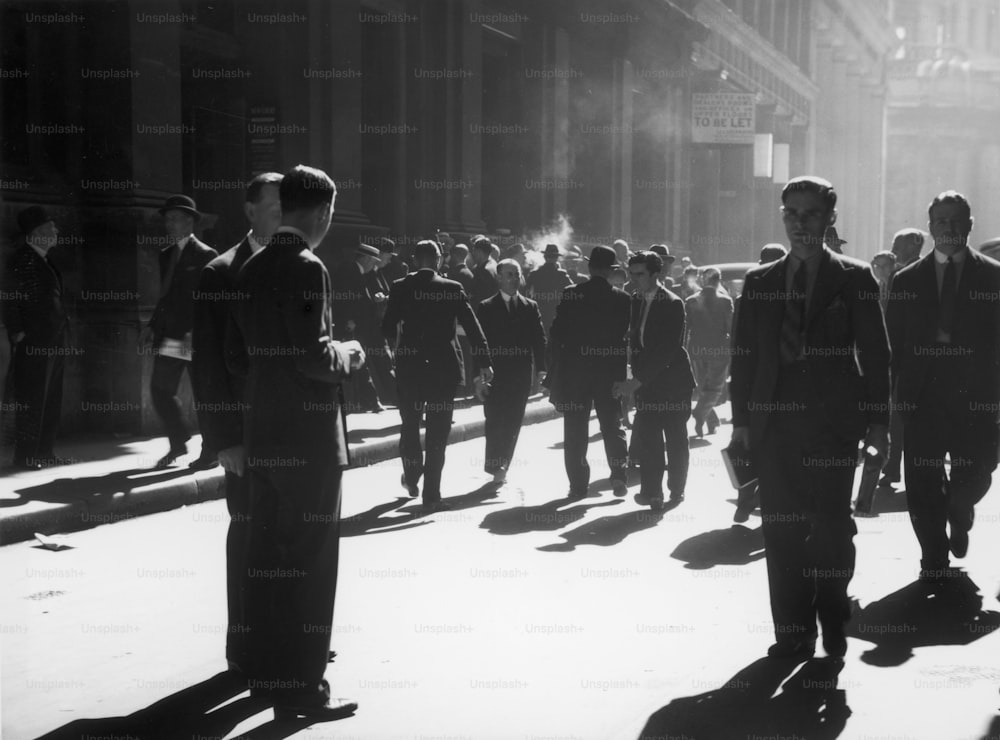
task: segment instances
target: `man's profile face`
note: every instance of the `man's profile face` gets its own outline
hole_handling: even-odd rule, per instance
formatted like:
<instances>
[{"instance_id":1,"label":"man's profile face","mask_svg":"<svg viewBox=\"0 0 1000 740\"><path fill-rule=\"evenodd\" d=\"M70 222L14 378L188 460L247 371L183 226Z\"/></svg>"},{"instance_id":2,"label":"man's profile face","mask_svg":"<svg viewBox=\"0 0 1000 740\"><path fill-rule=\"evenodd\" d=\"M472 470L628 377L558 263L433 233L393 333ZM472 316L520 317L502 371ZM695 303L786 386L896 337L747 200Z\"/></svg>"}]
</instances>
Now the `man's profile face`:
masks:
<instances>
[{"instance_id":1,"label":"man's profile face","mask_svg":"<svg viewBox=\"0 0 1000 740\"><path fill-rule=\"evenodd\" d=\"M943 202L935 205L931 210L929 216L929 229L935 244L935 249L950 254L964 246L972 229L973 221L964 204L956 202Z\"/></svg>"},{"instance_id":2,"label":"man's profile face","mask_svg":"<svg viewBox=\"0 0 1000 740\"><path fill-rule=\"evenodd\" d=\"M656 286L656 280L654 275L650 273L646 264L642 263L637 263L628 265L629 276L631 280L636 286L640 293L650 293Z\"/></svg>"},{"instance_id":3,"label":"man's profile face","mask_svg":"<svg viewBox=\"0 0 1000 740\"><path fill-rule=\"evenodd\" d=\"M281 223L281 207L278 184L266 184L261 188L258 201L254 203L247 203L246 214L256 236L266 239L273 235Z\"/></svg>"},{"instance_id":4,"label":"man's profile face","mask_svg":"<svg viewBox=\"0 0 1000 740\"><path fill-rule=\"evenodd\" d=\"M510 295L514 294L520 287L520 270L514 265L502 265L498 270L497 275L498 283L501 290Z\"/></svg>"},{"instance_id":5,"label":"man's profile face","mask_svg":"<svg viewBox=\"0 0 1000 740\"><path fill-rule=\"evenodd\" d=\"M32 231L30 238L30 243L34 246L47 252L51 248L56 245L59 232L54 220L49 220Z\"/></svg>"},{"instance_id":6,"label":"man's profile face","mask_svg":"<svg viewBox=\"0 0 1000 740\"><path fill-rule=\"evenodd\" d=\"M789 243L793 250L801 252L811 253L821 249L826 228L835 221L836 212L828 207L823 197L815 192L803 190L788 192L782 207L782 217Z\"/></svg>"},{"instance_id":7,"label":"man's profile face","mask_svg":"<svg viewBox=\"0 0 1000 740\"><path fill-rule=\"evenodd\" d=\"M193 232L194 224L194 218L189 214L180 210L169 210L164 215L165 228L169 238L173 241L176 242L188 236Z\"/></svg>"},{"instance_id":8,"label":"man's profile face","mask_svg":"<svg viewBox=\"0 0 1000 740\"><path fill-rule=\"evenodd\" d=\"M908 235L904 235L894 239L894 242L891 250L895 256L898 265L902 266L907 264L917 257L922 244L918 244L913 236Z\"/></svg>"}]
</instances>

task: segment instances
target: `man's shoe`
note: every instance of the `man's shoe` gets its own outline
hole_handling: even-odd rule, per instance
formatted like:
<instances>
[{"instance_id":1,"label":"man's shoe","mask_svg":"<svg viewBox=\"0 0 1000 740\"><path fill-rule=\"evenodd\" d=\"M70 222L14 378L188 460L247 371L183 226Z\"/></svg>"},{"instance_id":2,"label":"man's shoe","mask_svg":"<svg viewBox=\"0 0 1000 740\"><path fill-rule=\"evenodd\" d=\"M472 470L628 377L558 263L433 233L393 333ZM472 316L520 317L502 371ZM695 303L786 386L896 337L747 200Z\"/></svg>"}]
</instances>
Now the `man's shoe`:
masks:
<instances>
[{"instance_id":1,"label":"man's shoe","mask_svg":"<svg viewBox=\"0 0 1000 740\"><path fill-rule=\"evenodd\" d=\"M507 470L501 467L493 473L493 483L497 485L502 485L506 482L506 478Z\"/></svg>"},{"instance_id":2,"label":"man's shoe","mask_svg":"<svg viewBox=\"0 0 1000 740\"><path fill-rule=\"evenodd\" d=\"M408 494L411 498L415 498L419 496L419 490L416 484L411 484L407 482L406 478L405 473L400 476L400 484L403 488L407 490Z\"/></svg>"},{"instance_id":3,"label":"man's shoe","mask_svg":"<svg viewBox=\"0 0 1000 740\"><path fill-rule=\"evenodd\" d=\"M671 492L669 498L672 503L680 503L685 500L685 496L684 492Z\"/></svg>"},{"instance_id":4,"label":"man's shoe","mask_svg":"<svg viewBox=\"0 0 1000 740\"><path fill-rule=\"evenodd\" d=\"M649 505L652 511L662 511L664 508L664 500L662 496L658 496L656 497L649 497Z\"/></svg>"},{"instance_id":5,"label":"man's shoe","mask_svg":"<svg viewBox=\"0 0 1000 740\"><path fill-rule=\"evenodd\" d=\"M824 650L829 657L840 658L845 657L847 649L847 640L843 625L833 626L823 626L822 642Z\"/></svg>"},{"instance_id":6,"label":"man's shoe","mask_svg":"<svg viewBox=\"0 0 1000 740\"><path fill-rule=\"evenodd\" d=\"M162 470L172 466L178 458L187 454L187 449L185 447L172 449L165 455L158 460L154 467L157 470Z\"/></svg>"},{"instance_id":7,"label":"man's shoe","mask_svg":"<svg viewBox=\"0 0 1000 740\"><path fill-rule=\"evenodd\" d=\"M777 642L770 646L767 652L767 656L771 658L782 659L806 660L813 657L815 653L815 639L810 639L801 641L787 640Z\"/></svg>"},{"instance_id":8,"label":"man's shoe","mask_svg":"<svg viewBox=\"0 0 1000 740\"><path fill-rule=\"evenodd\" d=\"M358 708L358 703L350 699L329 697L324 704L311 705L281 704L275 704L274 709L275 721L287 721L294 720L300 717L317 721L332 721L344 718L353 714Z\"/></svg>"},{"instance_id":9,"label":"man's shoe","mask_svg":"<svg viewBox=\"0 0 1000 740\"><path fill-rule=\"evenodd\" d=\"M700 438L704 437L704 422L699 420L695 422L695 427L696 437Z\"/></svg>"},{"instance_id":10,"label":"man's shoe","mask_svg":"<svg viewBox=\"0 0 1000 740\"><path fill-rule=\"evenodd\" d=\"M950 550L955 557L960 559L965 557L967 553L969 545L969 535L967 530L960 527L952 526L949 540Z\"/></svg>"},{"instance_id":11,"label":"man's shoe","mask_svg":"<svg viewBox=\"0 0 1000 740\"><path fill-rule=\"evenodd\" d=\"M588 495L588 489L570 489L567 498L574 500L580 500L584 498Z\"/></svg>"},{"instance_id":12,"label":"man's shoe","mask_svg":"<svg viewBox=\"0 0 1000 740\"><path fill-rule=\"evenodd\" d=\"M194 470L208 470L217 467L219 464L216 457L205 456L201 456L190 463L188 467Z\"/></svg>"},{"instance_id":13,"label":"man's shoe","mask_svg":"<svg viewBox=\"0 0 1000 740\"><path fill-rule=\"evenodd\" d=\"M438 499L425 500L423 504L423 510L427 512L446 511L452 508L451 504L438 498Z\"/></svg>"},{"instance_id":14,"label":"man's shoe","mask_svg":"<svg viewBox=\"0 0 1000 740\"><path fill-rule=\"evenodd\" d=\"M716 431L720 423L710 420L707 422L708 430L707 434L711 435L715 434Z\"/></svg>"},{"instance_id":15,"label":"man's shoe","mask_svg":"<svg viewBox=\"0 0 1000 740\"><path fill-rule=\"evenodd\" d=\"M612 486L613 494L618 497L623 497L627 495L628 491L628 487L626 481L619 479L612 479Z\"/></svg>"}]
</instances>

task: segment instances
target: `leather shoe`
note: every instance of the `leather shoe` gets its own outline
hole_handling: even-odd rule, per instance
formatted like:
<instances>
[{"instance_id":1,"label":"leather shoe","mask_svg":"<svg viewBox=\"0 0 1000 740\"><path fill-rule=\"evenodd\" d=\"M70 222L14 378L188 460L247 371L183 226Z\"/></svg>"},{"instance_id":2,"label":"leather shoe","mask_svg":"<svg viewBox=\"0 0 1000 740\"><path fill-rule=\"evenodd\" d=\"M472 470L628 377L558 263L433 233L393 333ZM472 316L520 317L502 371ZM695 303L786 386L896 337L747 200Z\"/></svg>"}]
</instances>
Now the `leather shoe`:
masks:
<instances>
[{"instance_id":1,"label":"leather shoe","mask_svg":"<svg viewBox=\"0 0 1000 740\"><path fill-rule=\"evenodd\" d=\"M214 468L219 465L217 458L205 456L201 456L189 464L189 469L198 470L206 470Z\"/></svg>"},{"instance_id":2,"label":"leather shoe","mask_svg":"<svg viewBox=\"0 0 1000 740\"><path fill-rule=\"evenodd\" d=\"M684 492L671 492L669 498L670 501L674 503L680 503L685 500L685 496Z\"/></svg>"},{"instance_id":3,"label":"leather shoe","mask_svg":"<svg viewBox=\"0 0 1000 740\"><path fill-rule=\"evenodd\" d=\"M768 648L767 656L771 658L786 659L806 660L814 656L815 650L815 639L809 639L800 641L790 640L780 641L775 643Z\"/></svg>"},{"instance_id":4,"label":"leather shoe","mask_svg":"<svg viewBox=\"0 0 1000 740\"><path fill-rule=\"evenodd\" d=\"M407 482L406 478L405 473L400 476L400 483L403 488L407 490L408 494L411 498L416 498L419 494L419 490L416 484L411 484Z\"/></svg>"},{"instance_id":5,"label":"leather shoe","mask_svg":"<svg viewBox=\"0 0 1000 740\"><path fill-rule=\"evenodd\" d=\"M697 438L704 438L704 421L696 421L695 426L695 430Z\"/></svg>"},{"instance_id":6,"label":"leather shoe","mask_svg":"<svg viewBox=\"0 0 1000 740\"><path fill-rule=\"evenodd\" d=\"M649 497L649 505L652 511L662 511L664 508L664 500L662 496L656 497Z\"/></svg>"},{"instance_id":7,"label":"leather shoe","mask_svg":"<svg viewBox=\"0 0 1000 740\"><path fill-rule=\"evenodd\" d=\"M427 512L446 511L452 508L451 504L440 499L433 499L429 501L424 501L423 506L423 511Z\"/></svg>"},{"instance_id":8,"label":"leather shoe","mask_svg":"<svg viewBox=\"0 0 1000 740\"><path fill-rule=\"evenodd\" d=\"M350 699L329 697L324 704L307 704L303 705L291 704L275 704L274 709L275 720L282 721L294 720L301 717L317 721L331 721L341 719L352 715L358 708L358 703Z\"/></svg>"},{"instance_id":9,"label":"leather shoe","mask_svg":"<svg viewBox=\"0 0 1000 740\"><path fill-rule=\"evenodd\" d=\"M577 490L571 489L568 494L567 498L574 500L579 500L585 498L588 494L588 489L579 489Z\"/></svg>"},{"instance_id":10,"label":"leather shoe","mask_svg":"<svg viewBox=\"0 0 1000 740\"><path fill-rule=\"evenodd\" d=\"M612 479L612 486L613 494L618 497L623 497L627 495L628 491L628 487L626 481L619 479Z\"/></svg>"},{"instance_id":11,"label":"leather shoe","mask_svg":"<svg viewBox=\"0 0 1000 740\"><path fill-rule=\"evenodd\" d=\"M823 625L822 643L824 650L828 656L836 658L841 658L846 655L847 647L847 641L843 625L835 625L837 626Z\"/></svg>"},{"instance_id":12,"label":"leather shoe","mask_svg":"<svg viewBox=\"0 0 1000 740\"><path fill-rule=\"evenodd\" d=\"M173 465L179 457L187 454L187 450L184 446L183 448L176 448L172 449L165 455L158 460L153 469L160 470L165 469Z\"/></svg>"},{"instance_id":13,"label":"leather shoe","mask_svg":"<svg viewBox=\"0 0 1000 740\"><path fill-rule=\"evenodd\" d=\"M965 557L967 553L969 545L969 536L968 531L964 529L960 526L956 527L952 525L949 541L950 545L950 550L955 557L960 559Z\"/></svg>"}]
</instances>

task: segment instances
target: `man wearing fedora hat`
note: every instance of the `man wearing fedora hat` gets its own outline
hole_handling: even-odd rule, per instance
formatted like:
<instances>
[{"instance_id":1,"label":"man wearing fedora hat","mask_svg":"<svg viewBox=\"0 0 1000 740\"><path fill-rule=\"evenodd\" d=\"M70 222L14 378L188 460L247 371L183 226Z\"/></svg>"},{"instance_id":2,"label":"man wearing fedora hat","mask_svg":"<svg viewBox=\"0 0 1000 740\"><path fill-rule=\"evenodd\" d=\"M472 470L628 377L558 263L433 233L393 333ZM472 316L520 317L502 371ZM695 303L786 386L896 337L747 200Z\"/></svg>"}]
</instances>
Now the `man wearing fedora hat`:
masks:
<instances>
[{"instance_id":1,"label":"man wearing fedora hat","mask_svg":"<svg viewBox=\"0 0 1000 740\"><path fill-rule=\"evenodd\" d=\"M62 301L62 279L48 255L49 251L57 242L59 231L50 214L42 206L31 206L18 213L18 225L25 242L11 257L7 265L3 296L4 318L13 351L11 371L14 385L15 433L14 467L36 469L61 462L53 454L54 438L60 415L65 352L68 338L68 322Z\"/></svg>"},{"instance_id":2,"label":"man wearing fedora hat","mask_svg":"<svg viewBox=\"0 0 1000 740\"><path fill-rule=\"evenodd\" d=\"M355 339L360 342L369 360L374 356L387 357L388 348L377 321L376 303L372 293L368 276L380 262L380 252L377 247L360 242L354 250L353 258L340 264L331 275L335 339L341 341ZM389 387L378 387L382 377L377 379L365 365L344 386L346 406L349 413L361 411L380 412L384 409L380 401L391 402L388 395L394 395Z\"/></svg>"},{"instance_id":3,"label":"man wearing fedora hat","mask_svg":"<svg viewBox=\"0 0 1000 740\"><path fill-rule=\"evenodd\" d=\"M562 291L574 283L568 273L560 267L559 262L561 255L559 248L556 244L551 243L546 245L543 254L545 262L529 275L527 282L529 296L537 302L546 334L548 334L556 313L556 308L562 295Z\"/></svg>"},{"instance_id":4,"label":"man wearing fedora hat","mask_svg":"<svg viewBox=\"0 0 1000 740\"><path fill-rule=\"evenodd\" d=\"M583 498L587 493L590 477L590 469L587 458L589 416L592 407L596 410L615 494L623 496L627 492L626 475L627 456L626 437L621 421L621 405L612 393L613 384L626 379L627 353L627 338L630 316L630 303L628 295L610 284L609 278L616 265L616 254L610 247L596 246L589 257L590 280L563 290L550 331L551 357L555 362L556 378L550 390L556 406L564 415L564 462L569 481L571 498Z\"/></svg>"},{"instance_id":5,"label":"man wearing fedora hat","mask_svg":"<svg viewBox=\"0 0 1000 740\"><path fill-rule=\"evenodd\" d=\"M150 321L139 337L140 351L152 348L154 356L150 388L153 405L167 432L170 446L168 452L156 464L157 469L167 468L187 452L186 444L190 436L183 423L181 406L177 396L182 374L188 367L194 318L195 296L202 270L217 255L216 251L200 241L193 234L195 224L201 217L194 200L184 195L174 195L167 198L163 207L159 211L163 218L170 245L161 250L159 257L160 275L160 296ZM191 464L191 468L207 468L217 464L215 451L203 449L201 456Z\"/></svg>"}]
</instances>

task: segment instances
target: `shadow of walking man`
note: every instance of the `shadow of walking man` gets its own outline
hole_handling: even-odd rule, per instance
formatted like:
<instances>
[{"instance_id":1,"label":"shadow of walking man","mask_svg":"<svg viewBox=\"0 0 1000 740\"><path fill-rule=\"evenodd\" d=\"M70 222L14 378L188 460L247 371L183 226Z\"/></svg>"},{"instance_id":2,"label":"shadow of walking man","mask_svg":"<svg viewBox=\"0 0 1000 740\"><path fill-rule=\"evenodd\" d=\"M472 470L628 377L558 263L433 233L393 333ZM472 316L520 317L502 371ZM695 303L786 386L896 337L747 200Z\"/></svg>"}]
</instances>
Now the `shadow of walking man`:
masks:
<instances>
[{"instance_id":1,"label":"shadow of walking man","mask_svg":"<svg viewBox=\"0 0 1000 740\"><path fill-rule=\"evenodd\" d=\"M638 740L653 740L657 738L684 738L688 740L745 740L756 737L797 737L812 740L830 740L841 736L851 712L847 704L846 692L838 688L838 676L843 667L843 661L827 658L809 660L799 667L786 660L763 658L741 670L722 686L699 695L676 699L650 715Z\"/></svg>"},{"instance_id":2,"label":"shadow of walking man","mask_svg":"<svg viewBox=\"0 0 1000 740\"><path fill-rule=\"evenodd\" d=\"M688 569L708 569L716 565L745 565L763 558L765 554L762 532L760 528L752 530L742 526L735 525L731 527L702 533L681 542L671 554L672 558L685 561Z\"/></svg>"},{"instance_id":3,"label":"shadow of walking man","mask_svg":"<svg viewBox=\"0 0 1000 740\"><path fill-rule=\"evenodd\" d=\"M864 662L875 666L888 667L901 665L914 656L914 648L936 645L966 645L1000 628L1000 613L983 609L983 599L976 584L964 573L946 583L931 585L917 581L867 606L856 615L848 626L847 635L874 643L874 647L860 656Z\"/></svg>"}]
</instances>

